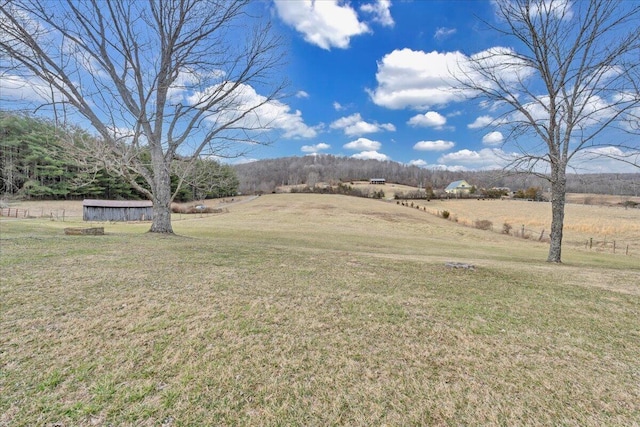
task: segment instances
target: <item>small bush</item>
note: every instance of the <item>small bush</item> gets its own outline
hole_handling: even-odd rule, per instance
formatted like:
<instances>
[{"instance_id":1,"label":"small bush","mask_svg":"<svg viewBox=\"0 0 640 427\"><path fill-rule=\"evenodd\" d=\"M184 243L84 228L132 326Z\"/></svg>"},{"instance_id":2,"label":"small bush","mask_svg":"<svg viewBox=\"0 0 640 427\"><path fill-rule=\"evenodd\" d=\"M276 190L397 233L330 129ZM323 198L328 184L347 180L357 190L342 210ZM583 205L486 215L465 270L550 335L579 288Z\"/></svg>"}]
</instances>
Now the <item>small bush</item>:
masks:
<instances>
[{"instance_id":1,"label":"small bush","mask_svg":"<svg viewBox=\"0 0 640 427\"><path fill-rule=\"evenodd\" d=\"M380 191L374 191L372 195L373 198L376 199L382 199L386 196L385 195L383 190L378 190Z\"/></svg>"},{"instance_id":2,"label":"small bush","mask_svg":"<svg viewBox=\"0 0 640 427\"><path fill-rule=\"evenodd\" d=\"M173 213L188 214L214 213L222 213L227 209L214 208L202 205L192 205L190 206L173 203L171 206L171 210Z\"/></svg>"},{"instance_id":3,"label":"small bush","mask_svg":"<svg viewBox=\"0 0 640 427\"><path fill-rule=\"evenodd\" d=\"M448 219L450 216L450 212L446 210L445 210L441 212L441 216L445 219Z\"/></svg>"},{"instance_id":4,"label":"small bush","mask_svg":"<svg viewBox=\"0 0 640 427\"><path fill-rule=\"evenodd\" d=\"M509 235L512 229L512 226L508 223L505 222L503 225L502 233L505 234Z\"/></svg>"},{"instance_id":5,"label":"small bush","mask_svg":"<svg viewBox=\"0 0 640 427\"><path fill-rule=\"evenodd\" d=\"M493 224L491 221L487 220L476 220L475 223L475 228L483 230L488 230L492 229Z\"/></svg>"},{"instance_id":6,"label":"small bush","mask_svg":"<svg viewBox=\"0 0 640 427\"><path fill-rule=\"evenodd\" d=\"M435 197L433 190L429 187L424 190L417 190L406 192L396 192L394 196L396 199L413 200L429 200Z\"/></svg>"}]
</instances>

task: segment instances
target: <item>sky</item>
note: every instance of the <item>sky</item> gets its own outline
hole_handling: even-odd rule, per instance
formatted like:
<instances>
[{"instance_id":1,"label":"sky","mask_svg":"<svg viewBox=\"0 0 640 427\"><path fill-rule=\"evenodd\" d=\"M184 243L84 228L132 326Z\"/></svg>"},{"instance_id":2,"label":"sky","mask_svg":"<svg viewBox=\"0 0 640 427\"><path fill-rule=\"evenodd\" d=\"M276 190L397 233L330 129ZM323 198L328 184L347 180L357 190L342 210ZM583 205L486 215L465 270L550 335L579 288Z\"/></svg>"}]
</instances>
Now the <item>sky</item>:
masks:
<instances>
[{"instance_id":1,"label":"sky","mask_svg":"<svg viewBox=\"0 0 640 427\"><path fill-rule=\"evenodd\" d=\"M389 1L276 0L269 5L276 31L287 41L287 72L291 97L282 101L290 107L288 113L296 124L270 146L256 150L249 155L254 159L323 154L394 161L427 168L457 170L476 170L501 168L510 152L505 132L486 127L495 116L481 102L462 96L453 89L453 82L445 75L460 58L501 46L510 47L513 42L489 29L486 23L496 24L495 10L491 1L437 1L433 0ZM638 172L638 169L600 158L579 166L581 172Z\"/></svg>"},{"instance_id":2,"label":"sky","mask_svg":"<svg viewBox=\"0 0 640 427\"><path fill-rule=\"evenodd\" d=\"M503 168L518 147L509 138L507 129L495 121L499 115L495 106L474 98L470 94L456 89L457 84L450 73L470 57L480 57L488 52L519 48L514 40L497 34L489 25L499 25L493 0L263 0L250 3L251 11L272 21L274 33L282 38L285 55L282 71L288 80L285 98L264 103L256 112L274 128L272 143L266 146L256 145L244 156L230 161L241 162L270 158L328 154L365 159L389 160L430 169L469 171ZM10 71L0 75L0 100L16 102L37 101L50 90L36 81L12 75ZM599 156L590 158L580 157L571 165L579 172L640 172L639 168ZM169 93L170 102L196 104L212 87L197 89L187 87L196 77L187 73L181 75ZM76 68L83 72L84 85L100 83L108 87L109 81L100 79L104 72L96 68L96 64L78 56ZM242 103L259 103L265 99L259 88L247 84L240 87ZM565 19L572 19L576 4L566 0L555 0L555 5L566 6ZM531 76L510 68L504 79L523 78L526 82ZM626 143L640 152L640 136L624 136ZM599 148L603 154L618 155L628 153L605 145ZM126 133L132 123L114 123L114 132ZM103 111L110 110L110 101L97 98L93 102L104 102ZM618 136L605 132L600 137L618 141ZM591 104L600 106L608 100L599 99ZM213 69L209 76L218 76ZM149 52L152 64L154 52Z\"/></svg>"}]
</instances>

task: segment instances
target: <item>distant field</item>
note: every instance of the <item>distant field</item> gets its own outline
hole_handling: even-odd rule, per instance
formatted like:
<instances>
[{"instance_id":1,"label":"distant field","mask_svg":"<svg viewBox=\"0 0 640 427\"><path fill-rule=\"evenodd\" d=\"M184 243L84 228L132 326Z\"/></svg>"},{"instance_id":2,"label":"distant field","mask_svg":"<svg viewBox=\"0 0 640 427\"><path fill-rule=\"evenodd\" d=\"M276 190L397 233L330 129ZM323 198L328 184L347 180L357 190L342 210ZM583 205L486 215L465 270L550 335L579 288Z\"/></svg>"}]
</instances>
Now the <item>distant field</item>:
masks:
<instances>
[{"instance_id":1,"label":"distant field","mask_svg":"<svg viewBox=\"0 0 640 427\"><path fill-rule=\"evenodd\" d=\"M105 236L65 236L64 227L85 225L77 216L0 220L0 426L47 426L350 425L512 425L631 426L640 424L640 264L637 256L567 246L563 266L545 263L547 244L465 226L395 202L326 195L277 194L229 206L224 213L212 215L174 215L176 237L147 234L149 223L103 223ZM429 208L450 210L460 220L486 218L481 209L518 219L516 206L545 207L549 204L520 202L431 202ZM616 223L624 209L584 206L595 212ZM80 203L40 206L75 213ZM473 269L449 268L448 261L474 265ZM579 215L568 212L568 221L576 221Z\"/></svg>"},{"instance_id":2,"label":"distant field","mask_svg":"<svg viewBox=\"0 0 640 427\"><path fill-rule=\"evenodd\" d=\"M563 240L566 247L622 253L640 257L640 208L623 208L622 203L629 201L640 203L640 197L569 193L567 199L564 233ZM506 223L511 234L523 234L530 239L548 239L551 225L551 203L523 201L515 199L495 200L452 199L450 200L418 200L406 202L421 207L424 211L437 215L446 210L451 214L451 219L465 225L473 227L476 221L488 220L492 223L492 230L499 233L504 232ZM355 188L373 191L384 190L386 200L393 200L397 193L413 193L417 188L398 184L372 185L365 181L356 181L350 184ZM281 187L279 191L288 192L291 187Z\"/></svg>"},{"instance_id":3,"label":"distant field","mask_svg":"<svg viewBox=\"0 0 640 427\"><path fill-rule=\"evenodd\" d=\"M640 208L626 208L614 205L587 205L568 203L565 209L564 241L567 247L578 249L585 248L587 242L593 242L592 250L596 249L613 251L613 242L616 241L617 253L628 250L631 255L640 257ZM548 238L551 224L551 204L547 202L533 202L514 200L437 200L429 202L415 202L434 215L446 210L460 223L472 226L479 220L488 220L492 222L494 231L502 232L505 223L511 226L511 233L519 233L524 226L525 234L532 239L538 239L542 233L544 238Z\"/></svg>"}]
</instances>

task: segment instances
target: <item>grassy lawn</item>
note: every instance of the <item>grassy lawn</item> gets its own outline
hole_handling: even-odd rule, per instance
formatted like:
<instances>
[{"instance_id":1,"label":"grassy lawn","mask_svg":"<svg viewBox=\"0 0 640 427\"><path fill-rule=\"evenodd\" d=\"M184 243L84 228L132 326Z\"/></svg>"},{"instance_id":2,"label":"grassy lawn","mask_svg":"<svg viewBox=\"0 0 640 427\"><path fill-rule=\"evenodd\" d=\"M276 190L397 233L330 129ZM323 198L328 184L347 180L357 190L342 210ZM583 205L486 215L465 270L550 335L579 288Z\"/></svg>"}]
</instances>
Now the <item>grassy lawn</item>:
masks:
<instances>
[{"instance_id":1,"label":"grassy lawn","mask_svg":"<svg viewBox=\"0 0 640 427\"><path fill-rule=\"evenodd\" d=\"M146 234L149 224L104 224L105 236L64 236L63 227L82 226L82 221L6 220L0 221L0 426L31 426L364 425L524 425L627 426L640 424L640 267L637 257L567 249L563 266L545 264L547 245L464 226L392 203L336 196L268 195L230 208L226 214L175 220L173 237ZM448 261L474 264L475 270L448 268Z\"/></svg>"}]
</instances>

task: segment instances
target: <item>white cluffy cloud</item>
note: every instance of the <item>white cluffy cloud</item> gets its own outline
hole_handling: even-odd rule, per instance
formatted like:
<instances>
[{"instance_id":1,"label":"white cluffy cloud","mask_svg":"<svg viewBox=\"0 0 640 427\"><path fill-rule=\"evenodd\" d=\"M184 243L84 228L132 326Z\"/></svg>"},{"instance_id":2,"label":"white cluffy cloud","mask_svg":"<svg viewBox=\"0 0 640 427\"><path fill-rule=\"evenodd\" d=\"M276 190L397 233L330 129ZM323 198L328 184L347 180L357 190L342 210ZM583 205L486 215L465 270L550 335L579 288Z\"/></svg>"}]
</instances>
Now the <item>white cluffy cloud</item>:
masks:
<instances>
[{"instance_id":1,"label":"white cluffy cloud","mask_svg":"<svg viewBox=\"0 0 640 427\"><path fill-rule=\"evenodd\" d=\"M411 108L420 109L427 109L435 105L444 105L454 101L460 101L466 98L464 94L453 89L457 84L450 71L464 60L465 56L459 52L445 53L416 51L406 48L400 50L396 50L384 56L378 63L378 69L376 76L378 85L376 89L368 91L374 104L393 109Z\"/></svg>"},{"instance_id":2,"label":"white cluffy cloud","mask_svg":"<svg viewBox=\"0 0 640 427\"><path fill-rule=\"evenodd\" d=\"M416 166L425 169L439 170L458 171L466 171L467 168L460 166L449 166L442 164L430 164L426 161L422 159L415 159L408 162L409 166Z\"/></svg>"},{"instance_id":3,"label":"white cluffy cloud","mask_svg":"<svg viewBox=\"0 0 640 427\"><path fill-rule=\"evenodd\" d=\"M614 119L618 113L618 109L614 102L613 103L596 95L589 96L580 96L575 100L574 111L580 111L580 115L575 117L574 128L584 130L590 128L596 129ZM539 123L549 123L548 107L550 102L549 96L545 95L536 98L522 106L535 121ZM516 112L508 119L511 121L527 121L530 120L520 112Z\"/></svg>"},{"instance_id":4,"label":"white cluffy cloud","mask_svg":"<svg viewBox=\"0 0 640 427\"><path fill-rule=\"evenodd\" d=\"M504 140L504 138L501 132L497 131L493 131L483 136L482 141L483 144L488 145L500 145Z\"/></svg>"},{"instance_id":5,"label":"white cluffy cloud","mask_svg":"<svg viewBox=\"0 0 640 427\"><path fill-rule=\"evenodd\" d=\"M413 146L413 150L424 151L445 151L450 149L454 147L455 143L451 141L438 140L434 141L420 141Z\"/></svg>"},{"instance_id":6,"label":"white cluffy cloud","mask_svg":"<svg viewBox=\"0 0 640 427\"><path fill-rule=\"evenodd\" d=\"M416 109L428 109L434 106L442 106L454 102L461 102L475 95L473 91L460 82L465 81L472 85L479 87L492 88L492 83L473 70L472 64L487 69L491 69L505 85L516 84L525 80L533 73L523 62L516 59L512 49L500 47L495 47L468 57L460 52L434 52L415 51L408 48L393 51L378 61L378 70L376 74L377 88L368 91L373 102L377 105L393 109L411 108Z\"/></svg>"},{"instance_id":7,"label":"white cluffy cloud","mask_svg":"<svg viewBox=\"0 0 640 427\"><path fill-rule=\"evenodd\" d=\"M365 4L360 7L360 10L367 13L373 14L373 21L379 23L384 26L393 27L395 23L391 15L390 10L391 4L390 0L377 0L375 3Z\"/></svg>"},{"instance_id":8,"label":"white cluffy cloud","mask_svg":"<svg viewBox=\"0 0 640 427\"><path fill-rule=\"evenodd\" d=\"M386 155L382 153L380 153L376 151L364 151L359 153L358 153L351 156L352 158L368 160L376 160L383 161L390 160L390 158Z\"/></svg>"},{"instance_id":9,"label":"white cluffy cloud","mask_svg":"<svg viewBox=\"0 0 640 427\"><path fill-rule=\"evenodd\" d=\"M359 113L356 113L349 116L343 117L333 122L329 127L333 129L340 129L344 131L345 135L350 136L356 136L378 132L383 130L392 131L396 130L394 125L390 123L382 124L375 122L371 123L364 121Z\"/></svg>"},{"instance_id":10,"label":"white cluffy cloud","mask_svg":"<svg viewBox=\"0 0 640 427\"><path fill-rule=\"evenodd\" d=\"M66 97L56 89L37 77L28 78L16 75L6 74L0 76L0 99L24 102L39 102L37 103L51 102L52 97L58 101L66 100Z\"/></svg>"},{"instance_id":11,"label":"white cluffy cloud","mask_svg":"<svg viewBox=\"0 0 640 427\"><path fill-rule=\"evenodd\" d=\"M310 0L275 0L277 14L285 23L293 27L302 34L306 41L328 51L333 47L345 49L349 47L351 37L371 32L366 23L360 22L356 11L348 4L344 4L337 0L324 0L320 1Z\"/></svg>"},{"instance_id":12,"label":"white cluffy cloud","mask_svg":"<svg viewBox=\"0 0 640 427\"><path fill-rule=\"evenodd\" d=\"M242 84L234 91L233 99L217 113L208 118L219 123L231 122L242 115L247 115L234 124L234 128L241 128L247 130L276 130L282 132L285 138L314 138L317 134L315 129L306 125L299 110L292 112L289 106L277 100L269 100L256 92L250 85ZM193 106L200 103L206 103L207 99L224 90L227 85L231 85L231 82L226 82L211 86L203 91L198 91L186 96L186 101Z\"/></svg>"},{"instance_id":13,"label":"white cluffy cloud","mask_svg":"<svg viewBox=\"0 0 640 427\"><path fill-rule=\"evenodd\" d=\"M305 145L301 147L301 151L307 153L317 153L320 151L328 149L332 147L328 144L324 143L317 143L319 144L311 145Z\"/></svg>"},{"instance_id":14,"label":"white cluffy cloud","mask_svg":"<svg viewBox=\"0 0 640 427\"><path fill-rule=\"evenodd\" d=\"M350 157L360 159L372 159L381 161L390 160L388 156L382 153L378 152L382 145L380 142L371 140L366 138L357 138L359 139L350 142L344 145L343 144L343 148L360 152L355 154Z\"/></svg>"},{"instance_id":15,"label":"white cluffy cloud","mask_svg":"<svg viewBox=\"0 0 640 427\"><path fill-rule=\"evenodd\" d=\"M495 120L490 116L484 115L476 118L474 122L466 126L470 129L476 129L483 128L490 125Z\"/></svg>"},{"instance_id":16,"label":"white cluffy cloud","mask_svg":"<svg viewBox=\"0 0 640 427\"><path fill-rule=\"evenodd\" d=\"M376 151L380 149L382 145L380 142L371 140L366 138L358 138L358 139L350 142L344 145L343 144L343 148L356 151Z\"/></svg>"},{"instance_id":17,"label":"white cluffy cloud","mask_svg":"<svg viewBox=\"0 0 640 427\"><path fill-rule=\"evenodd\" d=\"M613 146L604 146L585 149L574 156L570 164L572 168L579 172L598 173L610 173L612 170L620 173L637 173L640 162L640 153L631 149L626 150Z\"/></svg>"},{"instance_id":18,"label":"white cluffy cloud","mask_svg":"<svg viewBox=\"0 0 640 427\"><path fill-rule=\"evenodd\" d=\"M438 163L445 165L449 168L454 167L461 167L467 170L484 170L499 169L503 168L514 158L514 154L508 154L501 150L496 148L486 148L478 151L464 149L456 152L444 154L438 159Z\"/></svg>"},{"instance_id":19,"label":"white cluffy cloud","mask_svg":"<svg viewBox=\"0 0 640 427\"><path fill-rule=\"evenodd\" d=\"M424 161L426 160L419 159L415 159L410 161L407 163L411 166L416 166L421 168L425 168L428 166L428 162Z\"/></svg>"},{"instance_id":20,"label":"white cluffy cloud","mask_svg":"<svg viewBox=\"0 0 640 427\"><path fill-rule=\"evenodd\" d=\"M571 20L573 17L573 11L571 7L572 1L568 0L556 0L552 1L546 0L545 1L532 3L529 10L529 14L532 19L544 19L548 16L552 16L553 18L565 20Z\"/></svg>"},{"instance_id":21,"label":"white cluffy cloud","mask_svg":"<svg viewBox=\"0 0 640 427\"><path fill-rule=\"evenodd\" d=\"M432 127L437 129L441 129L446 123L447 119L443 116L437 112L433 111L429 111L428 113L422 114L417 115L411 118L407 123L412 126L428 127Z\"/></svg>"}]
</instances>

